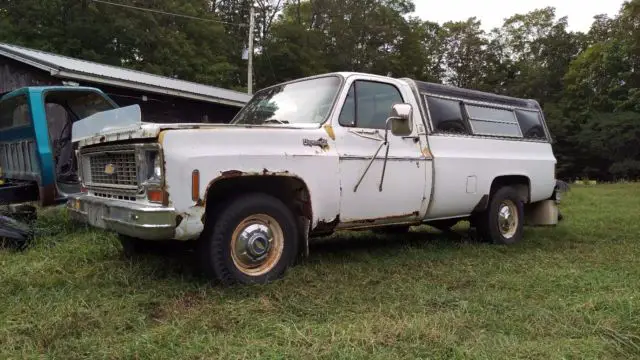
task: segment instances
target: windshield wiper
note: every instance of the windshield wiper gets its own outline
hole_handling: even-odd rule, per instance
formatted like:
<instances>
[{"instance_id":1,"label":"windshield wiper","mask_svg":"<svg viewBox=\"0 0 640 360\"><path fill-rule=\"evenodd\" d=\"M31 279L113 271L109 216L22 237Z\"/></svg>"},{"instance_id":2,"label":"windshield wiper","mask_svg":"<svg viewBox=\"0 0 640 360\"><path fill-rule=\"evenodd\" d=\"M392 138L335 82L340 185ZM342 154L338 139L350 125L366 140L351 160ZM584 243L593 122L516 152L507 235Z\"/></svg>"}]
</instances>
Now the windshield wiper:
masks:
<instances>
[{"instance_id":1,"label":"windshield wiper","mask_svg":"<svg viewBox=\"0 0 640 360\"><path fill-rule=\"evenodd\" d=\"M282 124L289 124L289 122L287 121L275 119L269 119L264 121L265 125L267 123L273 123L271 122Z\"/></svg>"}]
</instances>

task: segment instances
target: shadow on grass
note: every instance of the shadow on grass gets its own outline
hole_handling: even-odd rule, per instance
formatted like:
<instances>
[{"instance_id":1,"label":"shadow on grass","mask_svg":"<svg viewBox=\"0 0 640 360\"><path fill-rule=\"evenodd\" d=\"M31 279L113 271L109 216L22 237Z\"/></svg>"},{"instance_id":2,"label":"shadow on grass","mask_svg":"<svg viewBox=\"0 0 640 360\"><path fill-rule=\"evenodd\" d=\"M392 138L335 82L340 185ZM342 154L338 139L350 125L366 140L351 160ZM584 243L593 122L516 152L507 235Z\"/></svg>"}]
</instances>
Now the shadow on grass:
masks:
<instances>
[{"instance_id":1,"label":"shadow on grass","mask_svg":"<svg viewBox=\"0 0 640 360\"><path fill-rule=\"evenodd\" d=\"M476 239L474 232L470 231L466 228L444 233L425 226L412 229L412 231L402 234L380 234L370 231L341 232L329 237L314 239L310 246L310 255L312 258L314 253L326 253L330 254L384 251L391 249L398 249L410 247L417 248L422 248L426 246L444 249L454 249L463 244L470 243L474 243L481 244L481 241Z\"/></svg>"},{"instance_id":2,"label":"shadow on grass","mask_svg":"<svg viewBox=\"0 0 640 360\"><path fill-rule=\"evenodd\" d=\"M409 233L395 235L379 234L370 231L352 232L341 232L329 237L316 239L310 246L310 256L296 266L333 259L357 265L361 255L392 256L403 256L403 252L413 249L428 249L434 258L453 255L464 247L490 248L495 251L508 253L515 256L519 254L526 255L531 252L556 252L566 250L575 246L575 237L563 226L547 229L528 229L522 242L518 244L508 246L492 245L476 239L474 231L463 225L457 227L454 231L444 233L426 226L413 228ZM197 266L195 249L182 243L173 242L158 244L146 252L130 258L125 256L120 247L118 247L118 260L130 264L146 277L161 280L172 279L193 281L200 285L209 283Z\"/></svg>"}]
</instances>

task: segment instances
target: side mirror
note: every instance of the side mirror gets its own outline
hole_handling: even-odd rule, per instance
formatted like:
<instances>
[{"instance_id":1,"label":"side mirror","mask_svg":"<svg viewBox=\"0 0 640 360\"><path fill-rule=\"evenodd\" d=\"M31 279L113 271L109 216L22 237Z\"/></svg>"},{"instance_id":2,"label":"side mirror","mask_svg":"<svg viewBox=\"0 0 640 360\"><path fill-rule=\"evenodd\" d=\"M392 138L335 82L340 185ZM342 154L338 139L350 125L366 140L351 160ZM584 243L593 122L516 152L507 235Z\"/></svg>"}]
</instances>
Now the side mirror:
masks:
<instances>
[{"instance_id":1,"label":"side mirror","mask_svg":"<svg viewBox=\"0 0 640 360\"><path fill-rule=\"evenodd\" d=\"M391 133L396 136L408 136L412 133L413 129L412 116L412 106L409 104L403 103L393 105L388 121L392 122L391 123Z\"/></svg>"}]
</instances>

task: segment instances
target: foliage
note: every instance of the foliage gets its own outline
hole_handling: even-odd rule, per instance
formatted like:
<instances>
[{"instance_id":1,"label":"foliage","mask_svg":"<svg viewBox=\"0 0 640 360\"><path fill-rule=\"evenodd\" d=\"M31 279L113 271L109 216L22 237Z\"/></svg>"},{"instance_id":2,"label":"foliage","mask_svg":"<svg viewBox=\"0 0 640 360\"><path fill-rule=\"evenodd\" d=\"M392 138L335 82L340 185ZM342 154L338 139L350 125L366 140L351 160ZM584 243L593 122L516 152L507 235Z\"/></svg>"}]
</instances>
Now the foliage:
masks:
<instances>
[{"instance_id":1,"label":"foliage","mask_svg":"<svg viewBox=\"0 0 640 360\"><path fill-rule=\"evenodd\" d=\"M640 105L640 0L626 2L616 17L597 15L588 33L569 32L567 17L558 18L553 7L541 8L525 14L516 14L505 20L501 27L486 32L477 18L439 24L423 20L411 15L415 8L412 0L256 0L255 48L255 87L260 88L279 82L330 71L360 71L444 83L537 100L543 107L555 139L554 149L558 159L558 177L565 178L588 176L605 180L638 174L631 170L640 160L636 151L620 151L620 146L640 147L640 139L611 126L624 119L625 130L636 129ZM247 45L250 0L110 0L119 3L207 19L200 20L164 15L84 0L4 0L0 6L0 41L24 45L67 55L238 90L246 89L247 70L242 55Z\"/></svg>"}]
</instances>

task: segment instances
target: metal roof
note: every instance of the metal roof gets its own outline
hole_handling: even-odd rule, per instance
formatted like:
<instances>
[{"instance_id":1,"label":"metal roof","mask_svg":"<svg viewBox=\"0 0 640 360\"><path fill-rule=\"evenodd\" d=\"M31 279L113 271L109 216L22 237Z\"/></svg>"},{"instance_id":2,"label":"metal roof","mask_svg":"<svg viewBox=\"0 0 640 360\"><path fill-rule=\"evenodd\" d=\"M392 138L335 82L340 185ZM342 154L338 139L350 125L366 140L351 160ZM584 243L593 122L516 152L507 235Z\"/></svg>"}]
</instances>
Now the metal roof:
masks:
<instances>
[{"instance_id":1,"label":"metal roof","mask_svg":"<svg viewBox=\"0 0 640 360\"><path fill-rule=\"evenodd\" d=\"M249 101L251 96L241 92L209 86L192 82L166 77L129 69L82 60L0 42L0 56L4 56L49 72L55 77L80 81L88 81L107 85L138 89L150 92L163 94L240 107Z\"/></svg>"}]
</instances>

